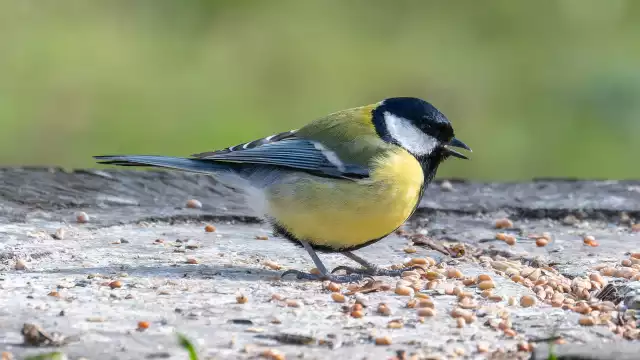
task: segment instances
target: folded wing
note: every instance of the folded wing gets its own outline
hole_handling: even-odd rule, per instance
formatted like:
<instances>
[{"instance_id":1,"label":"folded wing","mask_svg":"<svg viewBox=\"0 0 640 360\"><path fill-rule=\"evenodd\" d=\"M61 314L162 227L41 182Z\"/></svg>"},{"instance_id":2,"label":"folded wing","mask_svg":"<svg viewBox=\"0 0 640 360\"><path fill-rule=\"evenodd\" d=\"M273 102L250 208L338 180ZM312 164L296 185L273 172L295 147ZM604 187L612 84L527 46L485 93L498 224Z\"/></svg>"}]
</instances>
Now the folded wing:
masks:
<instances>
[{"instance_id":1,"label":"folded wing","mask_svg":"<svg viewBox=\"0 0 640 360\"><path fill-rule=\"evenodd\" d=\"M368 167L343 161L335 153L318 142L312 140L296 138L294 135L274 141L266 142L262 139L250 143L239 145L219 151L198 154L194 155L194 159L207 161L252 164L268 165L293 169L312 173L323 176L352 179L361 179L369 176Z\"/></svg>"}]
</instances>

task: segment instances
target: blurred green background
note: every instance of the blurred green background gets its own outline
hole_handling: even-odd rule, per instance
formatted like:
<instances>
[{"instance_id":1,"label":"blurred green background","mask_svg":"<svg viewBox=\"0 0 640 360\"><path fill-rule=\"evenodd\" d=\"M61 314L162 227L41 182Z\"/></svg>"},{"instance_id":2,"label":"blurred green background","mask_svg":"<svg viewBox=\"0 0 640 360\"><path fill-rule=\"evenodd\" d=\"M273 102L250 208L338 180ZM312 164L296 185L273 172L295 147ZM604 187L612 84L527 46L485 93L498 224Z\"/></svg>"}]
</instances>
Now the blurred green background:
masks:
<instances>
[{"instance_id":1,"label":"blurred green background","mask_svg":"<svg viewBox=\"0 0 640 360\"><path fill-rule=\"evenodd\" d=\"M374 102L390 96L417 96L432 102L452 120L458 137L474 148L471 161L450 160L442 166L438 177L460 177L482 180L518 180L537 177L640 178L640 11L640 0L489 1L241 0L217 1L127 1L5 0L0 2L0 165L53 165L71 167L95 167L92 155L124 153L183 155L224 147L299 126L326 113Z\"/></svg>"}]
</instances>

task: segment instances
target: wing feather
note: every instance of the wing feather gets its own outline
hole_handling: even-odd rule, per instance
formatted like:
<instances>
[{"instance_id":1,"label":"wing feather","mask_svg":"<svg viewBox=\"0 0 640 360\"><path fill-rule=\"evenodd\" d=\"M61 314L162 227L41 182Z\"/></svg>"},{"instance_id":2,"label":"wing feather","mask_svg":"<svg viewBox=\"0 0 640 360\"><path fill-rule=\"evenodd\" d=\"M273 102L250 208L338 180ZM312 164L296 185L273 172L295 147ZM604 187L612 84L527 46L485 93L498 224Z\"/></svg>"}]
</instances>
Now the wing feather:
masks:
<instances>
[{"instance_id":1,"label":"wing feather","mask_svg":"<svg viewBox=\"0 0 640 360\"><path fill-rule=\"evenodd\" d=\"M369 169L365 166L344 162L335 153L318 142L312 140L297 138L294 130L277 134L261 139L216 151L197 154L193 155L196 159L217 162L227 162L279 166L331 177L353 179L361 179L369 176Z\"/></svg>"}]
</instances>

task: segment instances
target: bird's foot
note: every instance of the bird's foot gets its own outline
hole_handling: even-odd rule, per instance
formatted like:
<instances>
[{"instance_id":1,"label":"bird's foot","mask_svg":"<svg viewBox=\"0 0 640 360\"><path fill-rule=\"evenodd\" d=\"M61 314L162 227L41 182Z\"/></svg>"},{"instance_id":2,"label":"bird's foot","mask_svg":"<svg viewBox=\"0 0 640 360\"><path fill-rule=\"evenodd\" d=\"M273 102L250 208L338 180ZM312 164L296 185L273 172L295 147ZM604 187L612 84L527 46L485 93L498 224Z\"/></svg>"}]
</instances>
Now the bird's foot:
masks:
<instances>
[{"instance_id":1,"label":"bird's foot","mask_svg":"<svg viewBox=\"0 0 640 360\"><path fill-rule=\"evenodd\" d=\"M297 270L286 270L281 276L281 278L287 275L291 274L295 275L297 279L314 280L325 281L327 280L336 283L346 283L357 282L362 281L365 277L363 274L353 273L345 275L321 274L315 274L307 273Z\"/></svg>"},{"instance_id":2,"label":"bird's foot","mask_svg":"<svg viewBox=\"0 0 640 360\"><path fill-rule=\"evenodd\" d=\"M418 269L424 269L419 266L413 266L405 268L392 270L393 269L385 269L377 266L356 268L347 266L338 266L331 271L332 274L338 271L343 270L349 275L359 274L371 276L383 276L396 277L401 276L402 272Z\"/></svg>"}]
</instances>

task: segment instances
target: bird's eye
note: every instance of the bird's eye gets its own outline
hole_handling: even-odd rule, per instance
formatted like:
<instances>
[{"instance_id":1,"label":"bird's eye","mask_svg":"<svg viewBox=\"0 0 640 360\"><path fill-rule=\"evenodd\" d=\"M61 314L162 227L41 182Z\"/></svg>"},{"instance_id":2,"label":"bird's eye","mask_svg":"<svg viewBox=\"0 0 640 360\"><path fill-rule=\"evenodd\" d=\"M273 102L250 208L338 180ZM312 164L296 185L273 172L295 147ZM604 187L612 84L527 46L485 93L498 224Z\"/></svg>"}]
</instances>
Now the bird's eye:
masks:
<instances>
[{"instance_id":1,"label":"bird's eye","mask_svg":"<svg viewBox=\"0 0 640 360\"><path fill-rule=\"evenodd\" d=\"M421 126L421 130L425 133L441 141L446 142L450 141L454 136L452 127L448 124L443 122L436 122L430 121L432 122L424 123L423 121L423 126Z\"/></svg>"}]
</instances>

